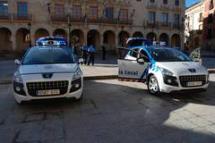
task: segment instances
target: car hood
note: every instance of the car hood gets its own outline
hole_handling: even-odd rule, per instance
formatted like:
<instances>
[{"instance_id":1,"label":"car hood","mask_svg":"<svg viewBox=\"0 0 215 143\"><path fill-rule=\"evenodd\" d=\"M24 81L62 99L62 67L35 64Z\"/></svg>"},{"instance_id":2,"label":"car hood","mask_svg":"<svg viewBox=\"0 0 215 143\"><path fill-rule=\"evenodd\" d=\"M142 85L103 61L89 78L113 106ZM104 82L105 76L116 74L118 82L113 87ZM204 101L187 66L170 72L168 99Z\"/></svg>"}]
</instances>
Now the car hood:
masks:
<instances>
[{"instance_id":1,"label":"car hood","mask_svg":"<svg viewBox=\"0 0 215 143\"><path fill-rule=\"evenodd\" d=\"M177 75L183 75L200 74L206 74L208 73L207 69L200 64L196 62L158 62L157 65L158 66L162 68L164 68L172 72ZM194 72L193 70L194 68Z\"/></svg>"},{"instance_id":2,"label":"car hood","mask_svg":"<svg viewBox=\"0 0 215 143\"><path fill-rule=\"evenodd\" d=\"M51 64L53 65L47 64L43 64L45 65L21 65L18 70L19 74L29 74L46 73L73 73L78 70L78 65L76 64Z\"/></svg>"}]
</instances>

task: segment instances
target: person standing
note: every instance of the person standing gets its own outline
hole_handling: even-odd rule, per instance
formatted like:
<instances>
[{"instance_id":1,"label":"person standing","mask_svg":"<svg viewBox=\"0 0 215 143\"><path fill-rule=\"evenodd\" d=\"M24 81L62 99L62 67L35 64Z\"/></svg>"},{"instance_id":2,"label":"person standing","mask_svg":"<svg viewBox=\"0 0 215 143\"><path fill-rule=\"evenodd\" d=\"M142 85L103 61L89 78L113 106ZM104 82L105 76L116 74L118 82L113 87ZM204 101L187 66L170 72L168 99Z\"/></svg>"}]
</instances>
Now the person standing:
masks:
<instances>
[{"instance_id":1,"label":"person standing","mask_svg":"<svg viewBox=\"0 0 215 143\"><path fill-rule=\"evenodd\" d=\"M81 47L83 61L85 65L87 64L88 54L88 46L87 45L83 45L82 48Z\"/></svg>"},{"instance_id":2,"label":"person standing","mask_svg":"<svg viewBox=\"0 0 215 143\"><path fill-rule=\"evenodd\" d=\"M96 49L94 45L90 45L88 48L88 55L89 55L88 60L88 64L89 66L91 62L93 66L94 65L95 55Z\"/></svg>"},{"instance_id":3,"label":"person standing","mask_svg":"<svg viewBox=\"0 0 215 143\"><path fill-rule=\"evenodd\" d=\"M106 58L106 48L104 44L102 47L102 60L105 60Z\"/></svg>"}]
</instances>

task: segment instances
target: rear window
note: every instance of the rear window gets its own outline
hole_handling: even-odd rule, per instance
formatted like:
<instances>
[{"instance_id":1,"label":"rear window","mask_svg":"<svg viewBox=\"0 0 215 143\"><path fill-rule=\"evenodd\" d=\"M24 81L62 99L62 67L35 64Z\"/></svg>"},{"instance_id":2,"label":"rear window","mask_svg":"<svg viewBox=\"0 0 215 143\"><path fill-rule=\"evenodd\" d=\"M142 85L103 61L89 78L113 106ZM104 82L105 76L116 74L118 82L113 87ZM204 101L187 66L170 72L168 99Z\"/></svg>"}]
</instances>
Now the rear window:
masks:
<instances>
[{"instance_id":1,"label":"rear window","mask_svg":"<svg viewBox=\"0 0 215 143\"><path fill-rule=\"evenodd\" d=\"M31 48L26 54L23 60L22 64L25 65L43 64L61 64L70 63L74 63L74 58L71 50L64 48Z\"/></svg>"},{"instance_id":2,"label":"rear window","mask_svg":"<svg viewBox=\"0 0 215 143\"><path fill-rule=\"evenodd\" d=\"M134 40L130 40L127 45L127 47L131 47L144 46L150 46L153 44L151 42L143 39L132 39Z\"/></svg>"}]
</instances>

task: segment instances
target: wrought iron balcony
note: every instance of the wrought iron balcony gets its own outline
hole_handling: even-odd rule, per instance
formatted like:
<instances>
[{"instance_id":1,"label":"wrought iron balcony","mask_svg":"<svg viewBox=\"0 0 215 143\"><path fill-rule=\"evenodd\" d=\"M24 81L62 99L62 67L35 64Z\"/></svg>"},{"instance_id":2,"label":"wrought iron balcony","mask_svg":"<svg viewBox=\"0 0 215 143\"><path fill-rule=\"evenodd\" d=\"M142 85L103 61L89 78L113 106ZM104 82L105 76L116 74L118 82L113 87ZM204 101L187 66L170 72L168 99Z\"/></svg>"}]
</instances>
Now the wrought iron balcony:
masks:
<instances>
[{"instance_id":1,"label":"wrought iron balcony","mask_svg":"<svg viewBox=\"0 0 215 143\"><path fill-rule=\"evenodd\" d=\"M126 18L128 19L118 19L118 24L127 25L132 25L132 21L133 23L132 19Z\"/></svg>"},{"instance_id":2,"label":"wrought iron balcony","mask_svg":"<svg viewBox=\"0 0 215 143\"><path fill-rule=\"evenodd\" d=\"M170 6L166 4L165 6L165 4L161 4L160 6L160 10L164 11L168 11L172 9L171 8Z\"/></svg>"},{"instance_id":3,"label":"wrought iron balcony","mask_svg":"<svg viewBox=\"0 0 215 143\"><path fill-rule=\"evenodd\" d=\"M63 23L61 22L65 23L63 22L68 22L68 17L65 15L63 15L51 14L51 21L55 23Z\"/></svg>"},{"instance_id":4,"label":"wrought iron balcony","mask_svg":"<svg viewBox=\"0 0 215 143\"><path fill-rule=\"evenodd\" d=\"M157 4L153 3L148 3L146 7L148 9L157 9L158 8Z\"/></svg>"},{"instance_id":5,"label":"wrought iron balcony","mask_svg":"<svg viewBox=\"0 0 215 143\"><path fill-rule=\"evenodd\" d=\"M5 21L11 21L12 15L8 13L0 13L0 20Z\"/></svg>"},{"instance_id":6,"label":"wrought iron balcony","mask_svg":"<svg viewBox=\"0 0 215 143\"><path fill-rule=\"evenodd\" d=\"M184 25L182 24L177 23L173 23L172 25L172 29L177 30L183 30L184 29Z\"/></svg>"},{"instance_id":7,"label":"wrought iron balcony","mask_svg":"<svg viewBox=\"0 0 215 143\"><path fill-rule=\"evenodd\" d=\"M30 14L13 14L13 20L17 21L26 22L32 21L32 15Z\"/></svg>"},{"instance_id":8,"label":"wrought iron balcony","mask_svg":"<svg viewBox=\"0 0 215 143\"><path fill-rule=\"evenodd\" d=\"M147 21L144 23L144 27L149 28L158 28L159 24L157 21Z\"/></svg>"},{"instance_id":9,"label":"wrought iron balcony","mask_svg":"<svg viewBox=\"0 0 215 143\"><path fill-rule=\"evenodd\" d=\"M116 18L102 18L100 19L101 23L108 24L117 24L118 23L118 19Z\"/></svg>"},{"instance_id":10,"label":"wrought iron balcony","mask_svg":"<svg viewBox=\"0 0 215 143\"><path fill-rule=\"evenodd\" d=\"M167 22L159 22L159 28L163 28L166 29L171 28L171 23Z\"/></svg>"}]
</instances>

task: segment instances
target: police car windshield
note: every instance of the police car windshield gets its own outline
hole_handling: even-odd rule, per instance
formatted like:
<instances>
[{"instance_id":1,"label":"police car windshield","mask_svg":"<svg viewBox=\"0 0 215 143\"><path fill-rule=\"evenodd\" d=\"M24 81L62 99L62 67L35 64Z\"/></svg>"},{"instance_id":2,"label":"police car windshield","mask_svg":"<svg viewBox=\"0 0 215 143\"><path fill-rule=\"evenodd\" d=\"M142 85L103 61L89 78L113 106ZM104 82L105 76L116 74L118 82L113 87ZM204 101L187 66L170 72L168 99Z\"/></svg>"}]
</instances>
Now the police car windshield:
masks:
<instances>
[{"instance_id":1,"label":"police car windshield","mask_svg":"<svg viewBox=\"0 0 215 143\"><path fill-rule=\"evenodd\" d=\"M189 61L193 61L190 58L181 52L175 49L169 48L164 48L160 47L162 48L149 48L149 51L152 56L153 57L155 61L162 62L174 62Z\"/></svg>"},{"instance_id":2,"label":"police car windshield","mask_svg":"<svg viewBox=\"0 0 215 143\"><path fill-rule=\"evenodd\" d=\"M25 56L22 63L24 65L44 64L59 64L74 63L74 60L73 55L71 50L67 48L40 48L34 47L30 49Z\"/></svg>"}]
</instances>

